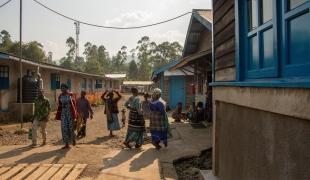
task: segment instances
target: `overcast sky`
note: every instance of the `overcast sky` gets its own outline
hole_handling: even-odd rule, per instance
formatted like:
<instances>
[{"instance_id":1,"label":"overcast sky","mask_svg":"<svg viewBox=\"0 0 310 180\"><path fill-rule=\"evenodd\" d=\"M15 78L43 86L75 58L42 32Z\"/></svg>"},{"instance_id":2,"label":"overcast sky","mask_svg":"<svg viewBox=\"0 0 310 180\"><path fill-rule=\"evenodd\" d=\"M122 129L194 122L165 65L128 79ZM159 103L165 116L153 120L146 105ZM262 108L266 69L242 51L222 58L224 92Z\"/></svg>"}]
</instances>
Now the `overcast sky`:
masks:
<instances>
[{"instance_id":1,"label":"overcast sky","mask_svg":"<svg viewBox=\"0 0 310 180\"><path fill-rule=\"evenodd\" d=\"M101 25L118 26L124 27L129 26L138 26L157 22L168 19L192 10L193 9L207 9L211 8L211 4L210 0L38 0L51 8L71 17L84 21ZM190 15L172 22L157 26L138 30L115 30L98 28L81 25L80 40L80 55L84 50L83 45L88 41L97 45L104 45L112 55L114 54L124 45L131 49L135 47L138 40L145 35L149 36L151 40L158 43L164 41L178 41L183 45L189 23ZM49 51L53 52L53 59L56 60L66 55L67 49L65 42L69 36L75 37L75 28L73 22L50 12L40 6L31 0L23 0L23 41L27 42L34 40L41 42L44 46L45 53ZM13 40L18 40L19 26L19 0L14 0L10 3L0 9L0 30L4 29L10 32ZM7 1L8 0L0 0L0 4Z\"/></svg>"}]
</instances>

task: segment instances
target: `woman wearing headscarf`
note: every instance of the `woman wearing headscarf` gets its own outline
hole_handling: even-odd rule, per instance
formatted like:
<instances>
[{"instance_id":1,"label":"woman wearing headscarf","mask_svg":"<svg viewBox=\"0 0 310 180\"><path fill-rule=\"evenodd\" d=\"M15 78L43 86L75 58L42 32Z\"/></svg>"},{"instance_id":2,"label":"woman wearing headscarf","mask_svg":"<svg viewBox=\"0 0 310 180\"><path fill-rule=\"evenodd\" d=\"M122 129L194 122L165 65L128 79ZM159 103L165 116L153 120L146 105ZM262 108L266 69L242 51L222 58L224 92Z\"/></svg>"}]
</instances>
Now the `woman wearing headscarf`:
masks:
<instances>
[{"instance_id":1,"label":"woman wearing headscarf","mask_svg":"<svg viewBox=\"0 0 310 180\"><path fill-rule=\"evenodd\" d=\"M153 90L152 99L150 103L150 111L151 109L150 118L150 128L152 139L152 144L156 147L154 148L159 149L161 148L160 143L162 141L166 148L168 144L167 140L168 136L169 124L167 115L165 109L166 102L161 98L161 89L157 88Z\"/></svg>"},{"instance_id":2,"label":"woman wearing headscarf","mask_svg":"<svg viewBox=\"0 0 310 180\"><path fill-rule=\"evenodd\" d=\"M145 130L145 123L142 112L141 111L141 104L140 100L138 96L138 92L137 88L133 88L131 89L132 95L125 103L125 107L130 110L129 115L128 126L127 133L124 144L126 147L131 148L130 142L135 142L135 147L139 149L142 145L144 140L143 137Z\"/></svg>"},{"instance_id":3,"label":"woman wearing headscarf","mask_svg":"<svg viewBox=\"0 0 310 180\"><path fill-rule=\"evenodd\" d=\"M120 93L114 90L106 90L101 97L105 104L105 113L107 117L107 123L108 129L110 132L110 137L114 136L113 135L113 131L120 130L120 127L118 117L119 110L118 109L118 103L119 101L122 97ZM114 92L117 96L115 99L114 96Z\"/></svg>"},{"instance_id":4,"label":"woman wearing headscarf","mask_svg":"<svg viewBox=\"0 0 310 180\"><path fill-rule=\"evenodd\" d=\"M73 94L69 92L69 87L65 84L61 84L61 90L62 92L58 98L58 107L56 115L56 120L61 120L61 127L62 137L63 143L66 145L62 148L65 149L69 148L69 145L71 142L74 147L76 143L74 128L74 123L77 117L76 105L75 100L73 97Z\"/></svg>"}]
</instances>

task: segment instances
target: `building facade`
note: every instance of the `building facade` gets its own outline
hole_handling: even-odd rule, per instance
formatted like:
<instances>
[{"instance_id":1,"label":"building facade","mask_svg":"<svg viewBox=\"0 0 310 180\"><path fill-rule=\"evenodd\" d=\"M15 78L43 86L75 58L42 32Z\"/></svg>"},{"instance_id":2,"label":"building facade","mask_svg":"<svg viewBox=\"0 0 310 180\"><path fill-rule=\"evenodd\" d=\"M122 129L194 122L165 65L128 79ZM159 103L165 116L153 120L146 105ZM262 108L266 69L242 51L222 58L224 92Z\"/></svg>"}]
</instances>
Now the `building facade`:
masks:
<instances>
[{"instance_id":1,"label":"building facade","mask_svg":"<svg viewBox=\"0 0 310 180\"><path fill-rule=\"evenodd\" d=\"M198 102L202 102L205 106L207 113L205 117L207 119L212 120L212 89L209 85L212 81L212 25L213 17L212 10L204 9L194 9L189 25L181 60L178 64L174 66L171 70L175 70L178 69L185 72L188 72L188 67L191 67L193 69L194 79L193 85L194 97L194 103L197 105Z\"/></svg>"},{"instance_id":2,"label":"building facade","mask_svg":"<svg viewBox=\"0 0 310 180\"><path fill-rule=\"evenodd\" d=\"M110 79L103 76L85 73L64 68L54 65L43 63L39 63L34 61L23 59L22 62L23 72L23 76L30 72L32 74L36 77L37 72L40 73L43 80L43 87L45 95L48 97L53 108L55 108L57 102L57 98L61 92L60 87L61 83L66 83L74 95L78 96L82 90L86 91L90 94L102 93L103 90L111 87L109 85ZM1 117L7 118L9 115L16 114L19 109L15 107L18 106L17 94L18 96L18 80L20 76L20 65L19 58L5 53L0 53L0 109ZM32 112L33 104L24 104L26 109L25 112L31 114ZM29 111L27 112L27 108Z\"/></svg>"},{"instance_id":3,"label":"building facade","mask_svg":"<svg viewBox=\"0 0 310 180\"><path fill-rule=\"evenodd\" d=\"M214 130L213 139L213 171L215 175L224 180L272 179L299 180L305 180L310 178L310 157L308 151L310 147L310 27L310 0L213 0L213 89L213 126Z\"/></svg>"},{"instance_id":4,"label":"building facade","mask_svg":"<svg viewBox=\"0 0 310 180\"><path fill-rule=\"evenodd\" d=\"M152 75L152 79L156 84L162 91L162 98L166 101L168 106L172 109L176 108L178 103L181 102L183 106L183 108L187 108L192 104L194 95L191 91L190 87L193 82L194 82L194 78L193 73L190 73L194 70L190 67L188 67L189 71L190 72L187 72L179 70L170 70L170 68L174 67L179 61L180 60L176 60L154 71Z\"/></svg>"}]
</instances>

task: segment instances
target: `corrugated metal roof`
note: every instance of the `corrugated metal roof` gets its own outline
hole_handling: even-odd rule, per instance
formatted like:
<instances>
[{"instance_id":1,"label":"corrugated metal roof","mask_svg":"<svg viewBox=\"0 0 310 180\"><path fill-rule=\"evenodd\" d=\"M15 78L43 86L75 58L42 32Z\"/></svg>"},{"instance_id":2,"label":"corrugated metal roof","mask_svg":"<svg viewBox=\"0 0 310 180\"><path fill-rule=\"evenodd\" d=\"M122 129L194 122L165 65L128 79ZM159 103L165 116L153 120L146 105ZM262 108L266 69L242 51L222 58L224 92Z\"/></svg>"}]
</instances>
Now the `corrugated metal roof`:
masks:
<instances>
[{"instance_id":1,"label":"corrugated metal roof","mask_svg":"<svg viewBox=\"0 0 310 180\"><path fill-rule=\"evenodd\" d=\"M107 74L104 76L110 78L115 79L119 79L126 78L126 74Z\"/></svg>"},{"instance_id":2,"label":"corrugated metal roof","mask_svg":"<svg viewBox=\"0 0 310 180\"><path fill-rule=\"evenodd\" d=\"M153 77L165 71L170 69L172 67L179 63L179 60L175 60L173 61L168 64L166 64L166 65L159 68L154 71L153 70L152 76L152 80L153 78Z\"/></svg>"},{"instance_id":3,"label":"corrugated metal roof","mask_svg":"<svg viewBox=\"0 0 310 180\"><path fill-rule=\"evenodd\" d=\"M123 85L151 85L154 83L151 81L125 81L124 80Z\"/></svg>"},{"instance_id":4,"label":"corrugated metal roof","mask_svg":"<svg viewBox=\"0 0 310 180\"><path fill-rule=\"evenodd\" d=\"M199 58L207 55L212 53L211 49L208 50L199 52L198 52L189 56L186 57L180 60L180 62L171 68L170 69L170 70L174 71L172 70L177 70L179 68L183 67L187 65L191 62Z\"/></svg>"},{"instance_id":5,"label":"corrugated metal roof","mask_svg":"<svg viewBox=\"0 0 310 180\"><path fill-rule=\"evenodd\" d=\"M42 62L39 62L31 60L25 59L23 57L22 62L23 63L35 66L37 66L41 68L51 69L59 71L74 73L80 74L83 75L96 77L105 78L103 75L99 75L95 74L86 73L79 71L69 69L61 67L57 65L50 64ZM11 60L19 62L19 57L6 53L0 52L0 59L4 59Z\"/></svg>"}]
</instances>

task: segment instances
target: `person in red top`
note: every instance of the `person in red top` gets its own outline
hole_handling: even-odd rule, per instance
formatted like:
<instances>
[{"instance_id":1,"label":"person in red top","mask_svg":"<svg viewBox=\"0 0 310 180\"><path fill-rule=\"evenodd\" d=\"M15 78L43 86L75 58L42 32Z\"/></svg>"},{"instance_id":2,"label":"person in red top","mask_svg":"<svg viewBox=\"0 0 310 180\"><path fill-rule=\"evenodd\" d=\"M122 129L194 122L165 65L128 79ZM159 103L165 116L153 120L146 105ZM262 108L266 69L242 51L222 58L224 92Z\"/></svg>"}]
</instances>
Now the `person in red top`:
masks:
<instances>
[{"instance_id":1,"label":"person in red top","mask_svg":"<svg viewBox=\"0 0 310 180\"><path fill-rule=\"evenodd\" d=\"M58 107L56 115L56 120L61 120L61 124L62 138L63 142L65 145L62 149L67 149L71 147L69 145L71 142L74 147L76 143L76 136L74 130L74 123L77 117L76 104L75 100L72 93L69 92L69 87L65 84L61 84L61 90L62 92L58 98Z\"/></svg>"}]
</instances>

